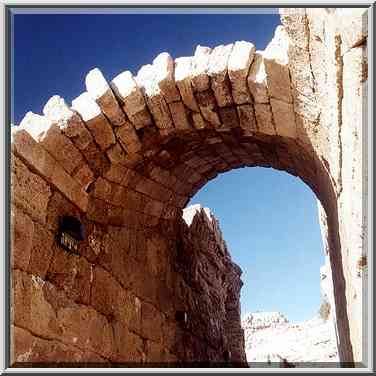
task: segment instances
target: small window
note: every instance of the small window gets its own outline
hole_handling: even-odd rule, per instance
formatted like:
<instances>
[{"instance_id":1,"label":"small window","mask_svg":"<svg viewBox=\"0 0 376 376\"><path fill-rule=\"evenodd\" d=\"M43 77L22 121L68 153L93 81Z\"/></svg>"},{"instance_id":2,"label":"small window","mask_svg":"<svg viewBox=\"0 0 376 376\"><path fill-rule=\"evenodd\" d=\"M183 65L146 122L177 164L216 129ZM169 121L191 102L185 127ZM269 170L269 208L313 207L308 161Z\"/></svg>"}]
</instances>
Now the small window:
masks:
<instances>
[{"instance_id":1,"label":"small window","mask_svg":"<svg viewBox=\"0 0 376 376\"><path fill-rule=\"evenodd\" d=\"M78 246L80 241L84 240L84 227L80 221L76 218L72 216L62 216L59 221L59 226L58 241L61 246L65 249L69 251L74 253L78 253Z\"/></svg>"}]
</instances>

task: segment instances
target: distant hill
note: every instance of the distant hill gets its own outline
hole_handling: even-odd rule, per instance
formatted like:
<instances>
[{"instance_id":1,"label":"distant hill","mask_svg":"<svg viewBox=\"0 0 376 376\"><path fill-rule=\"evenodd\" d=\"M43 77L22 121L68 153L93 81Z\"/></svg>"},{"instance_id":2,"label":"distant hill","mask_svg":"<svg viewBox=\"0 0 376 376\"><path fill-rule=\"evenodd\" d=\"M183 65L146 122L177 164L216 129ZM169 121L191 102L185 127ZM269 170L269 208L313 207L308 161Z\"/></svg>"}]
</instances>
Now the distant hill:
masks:
<instances>
[{"instance_id":1,"label":"distant hill","mask_svg":"<svg viewBox=\"0 0 376 376\"><path fill-rule=\"evenodd\" d=\"M318 317L296 324L290 323L286 317L279 312L255 312L247 315L242 322L242 326L244 330L245 344L247 359L251 367L253 362L272 362L276 367L284 358L288 362L294 364L302 362L339 362L334 328L331 320L325 321ZM257 363L253 366L257 367Z\"/></svg>"}]
</instances>

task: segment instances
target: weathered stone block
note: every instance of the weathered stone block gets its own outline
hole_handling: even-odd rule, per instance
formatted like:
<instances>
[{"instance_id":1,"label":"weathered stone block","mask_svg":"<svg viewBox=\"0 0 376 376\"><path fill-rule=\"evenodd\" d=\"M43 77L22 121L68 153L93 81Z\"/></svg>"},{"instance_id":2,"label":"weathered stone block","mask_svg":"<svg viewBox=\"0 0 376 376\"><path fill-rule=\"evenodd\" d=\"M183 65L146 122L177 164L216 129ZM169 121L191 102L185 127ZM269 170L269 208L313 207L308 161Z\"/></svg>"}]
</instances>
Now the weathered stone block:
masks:
<instances>
[{"instance_id":1,"label":"weathered stone block","mask_svg":"<svg viewBox=\"0 0 376 376\"><path fill-rule=\"evenodd\" d=\"M162 94L160 89L158 85L158 77L155 68L151 65L145 65L139 70L137 75L135 79L137 83L140 87L143 92L149 109L155 121L156 125L159 129L164 129L173 128L173 124L167 103Z\"/></svg>"},{"instance_id":2,"label":"weathered stone block","mask_svg":"<svg viewBox=\"0 0 376 376\"><path fill-rule=\"evenodd\" d=\"M196 129L204 129L209 127L209 123L205 120L201 114L202 113L192 113L191 115L195 130Z\"/></svg>"},{"instance_id":3,"label":"weathered stone block","mask_svg":"<svg viewBox=\"0 0 376 376\"><path fill-rule=\"evenodd\" d=\"M104 177L105 178L110 181L118 184L122 184L122 181L127 174L129 170L129 169L119 164L112 163L109 167L109 169L105 172Z\"/></svg>"},{"instance_id":4,"label":"weathered stone block","mask_svg":"<svg viewBox=\"0 0 376 376\"><path fill-rule=\"evenodd\" d=\"M109 148L106 152L107 155L112 164L123 164L126 162L124 162L126 158L127 154L118 141L117 143Z\"/></svg>"},{"instance_id":5,"label":"weathered stone block","mask_svg":"<svg viewBox=\"0 0 376 376\"><path fill-rule=\"evenodd\" d=\"M144 247L144 252L140 252L146 254L144 262L146 262L149 272L161 280L164 280L164 274L166 267L167 262L168 264L167 257L167 251L166 249L167 245L166 241L162 238L154 235L146 240Z\"/></svg>"},{"instance_id":6,"label":"weathered stone block","mask_svg":"<svg viewBox=\"0 0 376 376\"><path fill-rule=\"evenodd\" d=\"M153 200L147 200L144 210L145 213L156 217L160 217L163 211L165 204L159 201Z\"/></svg>"},{"instance_id":7,"label":"weathered stone block","mask_svg":"<svg viewBox=\"0 0 376 376\"><path fill-rule=\"evenodd\" d=\"M42 278L45 279L46 274L52 258L54 253L54 249L53 245L54 241L54 235L49 231L45 229L45 227L35 222L34 227L34 232L32 241L32 245L29 264L28 269L29 273Z\"/></svg>"},{"instance_id":8,"label":"weathered stone block","mask_svg":"<svg viewBox=\"0 0 376 376\"><path fill-rule=\"evenodd\" d=\"M70 253L60 247L56 246L53 258L51 264L48 269L48 280L52 282L56 286L67 293L69 293L72 289L74 281L77 271L77 264L78 256Z\"/></svg>"},{"instance_id":9,"label":"weathered stone block","mask_svg":"<svg viewBox=\"0 0 376 376\"><path fill-rule=\"evenodd\" d=\"M87 217L88 219L102 224L106 224L108 223L109 209L109 205L104 201L99 199L91 198L89 201L87 211Z\"/></svg>"},{"instance_id":10,"label":"weathered stone block","mask_svg":"<svg viewBox=\"0 0 376 376\"><path fill-rule=\"evenodd\" d=\"M76 306L72 307L65 307L59 310L57 314L57 320L62 331L61 338L65 343L77 346L82 349L86 349L94 352L106 358L111 357L114 353L115 350L113 332L111 326L104 316L98 313L92 308L84 306Z\"/></svg>"},{"instance_id":11,"label":"weathered stone block","mask_svg":"<svg viewBox=\"0 0 376 376\"><path fill-rule=\"evenodd\" d=\"M21 210L12 205L11 214L11 267L24 270L27 270L31 254L32 240L34 233L34 224L30 217L22 212Z\"/></svg>"},{"instance_id":12,"label":"weathered stone block","mask_svg":"<svg viewBox=\"0 0 376 376\"><path fill-rule=\"evenodd\" d=\"M268 88L269 96L284 102L292 103L292 96L290 78L288 53L290 41L288 35L283 26L278 26L275 31L274 37L265 50L263 54Z\"/></svg>"},{"instance_id":13,"label":"weathered stone block","mask_svg":"<svg viewBox=\"0 0 376 376\"><path fill-rule=\"evenodd\" d=\"M70 138L79 150L84 150L89 145L93 138L78 114L70 109L62 98L56 95L49 99L43 109L44 114L50 121L58 126L64 134Z\"/></svg>"},{"instance_id":14,"label":"weathered stone block","mask_svg":"<svg viewBox=\"0 0 376 376\"><path fill-rule=\"evenodd\" d=\"M111 127L105 116L101 112L100 108L87 92L83 92L79 97L75 98L72 102L72 108L77 111L85 122L88 129L89 129L98 145L102 150L106 150L109 146L115 143L115 136Z\"/></svg>"},{"instance_id":15,"label":"weathered stone block","mask_svg":"<svg viewBox=\"0 0 376 376\"><path fill-rule=\"evenodd\" d=\"M274 121L276 128L276 133L281 136L292 138L296 138L297 136L295 120L295 115L293 105L273 98L270 98Z\"/></svg>"},{"instance_id":16,"label":"weathered stone block","mask_svg":"<svg viewBox=\"0 0 376 376\"><path fill-rule=\"evenodd\" d=\"M160 184L157 183L147 178L142 178L139 183L135 186L135 190L148 196L155 199L163 202L168 201L171 196L172 192Z\"/></svg>"},{"instance_id":17,"label":"weathered stone block","mask_svg":"<svg viewBox=\"0 0 376 376\"><path fill-rule=\"evenodd\" d=\"M209 60L208 74L211 79L211 87L214 93L217 102L220 107L231 106L233 102L231 91L231 86L228 75L227 68L228 62L231 52L233 48L233 43L226 46L222 45L215 47L211 53Z\"/></svg>"},{"instance_id":18,"label":"weathered stone block","mask_svg":"<svg viewBox=\"0 0 376 376\"><path fill-rule=\"evenodd\" d=\"M251 43L243 41L239 42L239 41L235 43L228 61L228 73L230 78L232 89L232 96L236 104L252 103L252 99L250 95L247 83L247 79L250 67L252 63L254 57L255 51L255 46Z\"/></svg>"},{"instance_id":19,"label":"weathered stone block","mask_svg":"<svg viewBox=\"0 0 376 376\"><path fill-rule=\"evenodd\" d=\"M193 92L191 80L192 64L192 57L183 57L175 59L175 81L180 93L183 103L190 109L195 112L199 112L199 108L194 95Z\"/></svg>"},{"instance_id":20,"label":"weathered stone block","mask_svg":"<svg viewBox=\"0 0 376 376\"><path fill-rule=\"evenodd\" d=\"M111 203L111 183L101 177L98 177L94 184L93 195L98 198L106 201L110 201Z\"/></svg>"},{"instance_id":21,"label":"weathered stone block","mask_svg":"<svg viewBox=\"0 0 376 376\"><path fill-rule=\"evenodd\" d=\"M248 86L253 98L256 103L269 103L269 96L267 88L267 83L263 53L262 51L257 51L254 56L254 59L251 65L247 81L248 81Z\"/></svg>"},{"instance_id":22,"label":"weathered stone block","mask_svg":"<svg viewBox=\"0 0 376 376\"><path fill-rule=\"evenodd\" d=\"M35 174L30 172L28 168L23 164L19 158L12 154L11 157L11 199L15 204L21 208L35 220L45 224L46 219L48 202L51 195L51 190L47 182Z\"/></svg>"},{"instance_id":23,"label":"weathered stone block","mask_svg":"<svg viewBox=\"0 0 376 376\"><path fill-rule=\"evenodd\" d=\"M70 253L56 245L55 249L54 256L48 270L48 280L50 281L60 289L65 291L67 297L78 303L86 304L90 304L90 298L91 284L93 277L92 265L85 260L84 258Z\"/></svg>"},{"instance_id":24,"label":"weathered stone block","mask_svg":"<svg viewBox=\"0 0 376 376\"><path fill-rule=\"evenodd\" d=\"M116 135L124 149L127 153L135 153L140 151L142 147L142 145L136 132L132 125L128 122L126 122L122 127L116 130Z\"/></svg>"},{"instance_id":25,"label":"weathered stone block","mask_svg":"<svg viewBox=\"0 0 376 376\"><path fill-rule=\"evenodd\" d=\"M198 45L196 48L194 56L191 61L191 79L192 85L195 91L204 91L210 89L210 79L207 72L209 67L209 62L210 58L211 48Z\"/></svg>"},{"instance_id":26,"label":"weathered stone block","mask_svg":"<svg viewBox=\"0 0 376 376\"><path fill-rule=\"evenodd\" d=\"M244 135L251 135L257 131L257 126L254 108L253 105L249 104L242 104L244 105L237 106L237 111L239 119L239 123L240 127L244 130Z\"/></svg>"},{"instance_id":27,"label":"weathered stone block","mask_svg":"<svg viewBox=\"0 0 376 376\"><path fill-rule=\"evenodd\" d=\"M212 91L210 89L202 92L197 92L196 95L197 102L199 105L203 118L213 125L215 127L220 127L221 123L220 119L216 110L217 108L217 103L214 96Z\"/></svg>"},{"instance_id":28,"label":"weathered stone block","mask_svg":"<svg viewBox=\"0 0 376 376\"><path fill-rule=\"evenodd\" d=\"M46 282L39 277L16 270L12 271L12 290L11 305L12 309L11 316L11 322L20 327L24 328L37 335L47 339L51 339L59 337L60 331L56 321L56 315L54 309L44 296L43 287Z\"/></svg>"},{"instance_id":29,"label":"weathered stone block","mask_svg":"<svg viewBox=\"0 0 376 376\"><path fill-rule=\"evenodd\" d=\"M122 101L124 110L134 125L136 129L139 129L148 126L152 125L153 121L147 108L145 100L141 90L138 86L131 72L125 71L120 74L113 79L111 83L111 86L118 97Z\"/></svg>"},{"instance_id":30,"label":"weathered stone block","mask_svg":"<svg viewBox=\"0 0 376 376\"><path fill-rule=\"evenodd\" d=\"M149 198L142 194L138 192L131 189L127 189L125 193L125 197L123 202L122 205L125 209L130 210L135 210L139 212L143 212L146 204L148 202Z\"/></svg>"},{"instance_id":31,"label":"weathered stone block","mask_svg":"<svg viewBox=\"0 0 376 376\"><path fill-rule=\"evenodd\" d=\"M87 164L85 163L80 167L79 167L77 171L72 175L75 180L79 183L84 191L86 191L89 186L94 180L94 174Z\"/></svg>"},{"instance_id":32,"label":"weathered stone block","mask_svg":"<svg viewBox=\"0 0 376 376\"><path fill-rule=\"evenodd\" d=\"M147 338L157 341L161 341L163 336L163 318L160 312L152 305L146 302L142 302L141 307L141 312L142 318L141 325L142 337Z\"/></svg>"},{"instance_id":33,"label":"weathered stone block","mask_svg":"<svg viewBox=\"0 0 376 376\"><path fill-rule=\"evenodd\" d=\"M112 231L104 236L103 241L103 252L99 255L98 264L107 270L111 270L111 272L124 288L128 288L130 283L128 276L128 271L134 268L134 260L129 257L129 245L130 229L110 227Z\"/></svg>"},{"instance_id":34,"label":"weathered stone block","mask_svg":"<svg viewBox=\"0 0 376 376\"><path fill-rule=\"evenodd\" d=\"M263 133L269 135L275 135L276 131L274 127L272 115L272 110L270 105L268 104L255 103L254 105L258 131L259 133Z\"/></svg>"},{"instance_id":35,"label":"weathered stone block","mask_svg":"<svg viewBox=\"0 0 376 376\"><path fill-rule=\"evenodd\" d=\"M11 364L23 367L53 364L78 364L81 366L85 365L90 366L94 363L104 363L106 360L95 353L88 351L81 350L74 346L70 346L54 340L45 340L34 336L29 332L19 327L13 326L11 330L11 336L14 340L14 344L11 348Z\"/></svg>"},{"instance_id":36,"label":"weathered stone block","mask_svg":"<svg viewBox=\"0 0 376 376\"><path fill-rule=\"evenodd\" d=\"M94 173L94 174L98 176L103 174L103 171L105 171L109 168L110 164L110 162L106 154L104 154L94 141L92 141L83 152L85 156L87 162L90 168Z\"/></svg>"},{"instance_id":37,"label":"weathered stone block","mask_svg":"<svg viewBox=\"0 0 376 376\"><path fill-rule=\"evenodd\" d=\"M63 170L57 164L51 176L51 183L58 189L73 203L84 212L86 212L88 201L88 195L80 184Z\"/></svg>"},{"instance_id":38,"label":"weathered stone block","mask_svg":"<svg viewBox=\"0 0 376 376\"><path fill-rule=\"evenodd\" d=\"M112 325L113 327L116 352L112 359L114 362L125 363L136 365L137 363L141 363L145 359L145 355L143 351L143 342L142 338L135 334L129 331L129 329L122 323L116 320Z\"/></svg>"},{"instance_id":39,"label":"weathered stone block","mask_svg":"<svg viewBox=\"0 0 376 376\"><path fill-rule=\"evenodd\" d=\"M115 126L122 126L125 122L125 116L118 103L109 85L101 72L98 68L94 68L87 75L85 80L86 86L87 91L100 107L105 115L111 122Z\"/></svg>"},{"instance_id":40,"label":"weathered stone block","mask_svg":"<svg viewBox=\"0 0 376 376\"><path fill-rule=\"evenodd\" d=\"M175 84L174 75L174 61L170 55L166 52L163 52L156 57L153 61L153 65L156 72L156 80L161 91L167 103L175 102L180 100L180 94Z\"/></svg>"},{"instance_id":41,"label":"weathered stone block","mask_svg":"<svg viewBox=\"0 0 376 376\"><path fill-rule=\"evenodd\" d=\"M51 154L70 175L78 165L83 163L83 158L81 154L68 137L63 134L58 126L45 117L44 117L28 112L20 124L20 129L25 129L33 138L37 142Z\"/></svg>"},{"instance_id":42,"label":"weathered stone block","mask_svg":"<svg viewBox=\"0 0 376 376\"><path fill-rule=\"evenodd\" d=\"M335 21L338 26L340 32L343 45L343 53L350 49L361 44L365 41L368 36L368 11L364 8L347 8L337 8L335 14Z\"/></svg>"},{"instance_id":43,"label":"weathered stone block","mask_svg":"<svg viewBox=\"0 0 376 376\"><path fill-rule=\"evenodd\" d=\"M175 128L178 129L190 129L192 128L189 121L187 111L184 105L181 101L176 102L172 103L171 104L170 102L169 107L174 124Z\"/></svg>"},{"instance_id":44,"label":"weathered stone block","mask_svg":"<svg viewBox=\"0 0 376 376\"><path fill-rule=\"evenodd\" d=\"M81 210L86 211L87 201L87 194L77 182L55 161L53 157L31 138L31 137L25 130L20 130L14 134L13 147L15 152L19 154L23 158L41 174L46 180L50 182L66 196L70 200L78 206Z\"/></svg>"},{"instance_id":45,"label":"weathered stone block","mask_svg":"<svg viewBox=\"0 0 376 376\"><path fill-rule=\"evenodd\" d=\"M221 107L217 109L220 116L221 122L221 126L216 129L219 131L225 131L239 126L239 121L236 109L235 107Z\"/></svg>"},{"instance_id":46,"label":"weathered stone block","mask_svg":"<svg viewBox=\"0 0 376 376\"><path fill-rule=\"evenodd\" d=\"M100 267L95 267L94 272L92 288L91 304L97 311L102 313L108 317L113 317L115 320L124 324L133 331L139 333L141 326L141 308L136 297L130 295L128 291L124 290L121 285L117 282L111 274Z\"/></svg>"},{"instance_id":47,"label":"weathered stone block","mask_svg":"<svg viewBox=\"0 0 376 376\"><path fill-rule=\"evenodd\" d=\"M162 365L165 361L165 350L161 344L153 341L148 340L146 341L145 352L146 357L145 359L145 363L151 363L158 364Z\"/></svg>"}]
</instances>

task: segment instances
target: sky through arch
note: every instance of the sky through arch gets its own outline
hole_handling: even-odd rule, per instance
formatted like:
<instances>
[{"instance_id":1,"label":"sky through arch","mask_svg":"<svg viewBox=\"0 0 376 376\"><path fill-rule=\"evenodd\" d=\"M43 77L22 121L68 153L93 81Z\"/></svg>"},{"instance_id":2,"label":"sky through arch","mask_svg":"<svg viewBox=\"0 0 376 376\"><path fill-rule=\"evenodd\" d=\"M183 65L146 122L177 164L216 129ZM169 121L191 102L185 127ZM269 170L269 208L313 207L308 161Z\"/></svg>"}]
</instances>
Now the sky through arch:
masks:
<instances>
[{"instance_id":1,"label":"sky through arch","mask_svg":"<svg viewBox=\"0 0 376 376\"><path fill-rule=\"evenodd\" d=\"M284 172L267 168L253 167L233 170L219 175L204 186L191 200L188 205L199 203L203 206L210 208L219 221L232 258L243 270L242 279L244 283L241 293L242 316L251 311L279 311L287 316L290 321L297 322L313 318L317 314L320 304L320 268L324 263L324 254L319 223L316 197L310 188L298 178Z\"/></svg>"}]
</instances>

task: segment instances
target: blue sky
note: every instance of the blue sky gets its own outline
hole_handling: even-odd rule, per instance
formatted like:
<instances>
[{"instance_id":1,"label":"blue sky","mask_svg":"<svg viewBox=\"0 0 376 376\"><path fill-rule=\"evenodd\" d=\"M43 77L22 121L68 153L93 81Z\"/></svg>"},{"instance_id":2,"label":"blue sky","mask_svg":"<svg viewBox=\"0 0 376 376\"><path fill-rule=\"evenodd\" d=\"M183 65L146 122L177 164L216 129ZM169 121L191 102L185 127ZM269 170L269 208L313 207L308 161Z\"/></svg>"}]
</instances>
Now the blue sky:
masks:
<instances>
[{"instance_id":1,"label":"blue sky","mask_svg":"<svg viewBox=\"0 0 376 376\"><path fill-rule=\"evenodd\" d=\"M108 80L124 70L130 70L135 74L142 65L150 63L160 52L167 51L174 57L192 55L198 44L211 47L240 40L252 41L261 51L272 38L275 27L280 23L278 14L178 14L64 15L32 15L18 14L13 18L12 81L12 123L18 124L28 110L41 114L44 105L51 96L57 94L65 98L68 104L85 89L85 74L97 66ZM211 208L219 219L233 258L243 268L242 313L257 310L278 310L284 313L293 321L310 318L317 312L320 303L319 268L323 262L323 253L317 217L316 201L312 192L298 179L285 173L263 168L248 168L228 172L208 183L191 201Z\"/></svg>"},{"instance_id":2,"label":"blue sky","mask_svg":"<svg viewBox=\"0 0 376 376\"><path fill-rule=\"evenodd\" d=\"M189 204L199 203L210 208L219 221L232 258L243 270L242 279L244 283L241 293L241 301L242 315L252 311L279 311L286 315L293 322L312 318L317 312L320 304L320 287L319 269L324 263L323 249L318 219L316 198L310 188L298 178L281 171L267 168L254 167L234 170L220 175L205 185L191 200Z\"/></svg>"}]
</instances>

